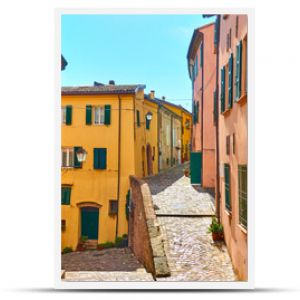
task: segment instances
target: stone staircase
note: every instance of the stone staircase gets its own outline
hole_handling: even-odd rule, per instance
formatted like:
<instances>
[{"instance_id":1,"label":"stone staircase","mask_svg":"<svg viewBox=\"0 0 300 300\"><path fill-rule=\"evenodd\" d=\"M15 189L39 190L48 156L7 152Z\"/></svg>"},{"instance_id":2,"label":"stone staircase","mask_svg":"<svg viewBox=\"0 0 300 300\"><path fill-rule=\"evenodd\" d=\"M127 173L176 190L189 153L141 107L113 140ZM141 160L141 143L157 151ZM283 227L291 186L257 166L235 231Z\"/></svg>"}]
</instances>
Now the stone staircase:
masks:
<instances>
[{"instance_id":1,"label":"stone staircase","mask_svg":"<svg viewBox=\"0 0 300 300\"><path fill-rule=\"evenodd\" d=\"M93 250L97 249L97 247L98 241L96 240L88 240L85 242L86 250Z\"/></svg>"}]
</instances>

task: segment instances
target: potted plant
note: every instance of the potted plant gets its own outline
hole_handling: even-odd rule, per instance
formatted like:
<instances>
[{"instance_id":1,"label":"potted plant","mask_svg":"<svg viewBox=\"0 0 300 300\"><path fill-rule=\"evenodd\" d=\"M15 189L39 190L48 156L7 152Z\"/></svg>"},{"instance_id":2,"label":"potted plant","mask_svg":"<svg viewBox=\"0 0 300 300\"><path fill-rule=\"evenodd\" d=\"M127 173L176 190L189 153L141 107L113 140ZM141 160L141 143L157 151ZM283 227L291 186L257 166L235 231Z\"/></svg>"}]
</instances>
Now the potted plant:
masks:
<instances>
[{"instance_id":1,"label":"potted plant","mask_svg":"<svg viewBox=\"0 0 300 300\"><path fill-rule=\"evenodd\" d=\"M223 225L217 221L216 217L212 218L212 222L209 227L208 229L208 233L212 233L212 238L214 242L221 241L225 238L224 237Z\"/></svg>"},{"instance_id":2,"label":"potted plant","mask_svg":"<svg viewBox=\"0 0 300 300\"><path fill-rule=\"evenodd\" d=\"M184 174L187 178L189 175L189 169L187 167L184 171Z\"/></svg>"}]
</instances>

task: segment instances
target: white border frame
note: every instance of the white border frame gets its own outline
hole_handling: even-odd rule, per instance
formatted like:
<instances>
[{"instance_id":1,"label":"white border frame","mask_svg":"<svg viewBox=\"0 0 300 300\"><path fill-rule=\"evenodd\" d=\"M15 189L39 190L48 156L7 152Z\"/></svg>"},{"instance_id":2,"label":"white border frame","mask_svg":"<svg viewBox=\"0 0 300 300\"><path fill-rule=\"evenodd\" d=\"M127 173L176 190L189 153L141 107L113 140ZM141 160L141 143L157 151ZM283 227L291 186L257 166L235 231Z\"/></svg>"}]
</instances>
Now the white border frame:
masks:
<instances>
[{"instance_id":1,"label":"white border frame","mask_svg":"<svg viewBox=\"0 0 300 300\"><path fill-rule=\"evenodd\" d=\"M57 8L55 11L55 61L56 65L55 70L55 93L56 97L55 102L55 167L55 199L60 199L60 185L61 187L60 164L61 128L61 116L60 112L61 102L61 96L60 92L61 86L61 64L60 60L61 50L61 16L64 14L205 14L248 14L248 100L247 104L248 106L248 281L244 282L240 281L236 282L134 282L65 282L61 281L61 248L60 227L61 213L60 206L58 201L53 201L55 206L55 288L60 289L159 289L254 289L254 27L254 8L247 8L243 9L239 8L222 8L200 9L196 8L180 9L133 9L129 8L117 9L81 9Z\"/></svg>"}]
</instances>

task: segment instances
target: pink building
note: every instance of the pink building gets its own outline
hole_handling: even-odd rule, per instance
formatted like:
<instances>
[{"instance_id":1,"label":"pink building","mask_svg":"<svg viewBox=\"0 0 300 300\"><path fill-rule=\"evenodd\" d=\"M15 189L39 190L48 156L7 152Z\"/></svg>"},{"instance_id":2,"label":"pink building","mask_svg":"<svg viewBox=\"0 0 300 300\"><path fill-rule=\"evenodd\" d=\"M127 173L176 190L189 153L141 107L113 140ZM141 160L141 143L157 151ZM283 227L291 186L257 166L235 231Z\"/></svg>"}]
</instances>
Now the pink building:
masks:
<instances>
[{"instance_id":1,"label":"pink building","mask_svg":"<svg viewBox=\"0 0 300 300\"><path fill-rule=\"evenodd\" d=\"M216 26L217 34L219 31L219 85L218 89L219 101L218 121L219 137L219 183L220 199L219 206L220 220L224 227L224 233L225 239L232 261L235 270L238 276L242 280L247 280L247 258L248 254L247 247L247 159L247 76L247 15L222 15L217 18Z\"/></svg>"},{"instance_id":2,"label":"pink building","mask_svg":"<svg viewBox=\"0 0 300 300\"><path fill-rule=\"evenodd\" d=\"M216 84L216 53L214 45L214 23L211 23L195 30L190 44L187 57L188 61L188 65L189 75L192 81L193 91L193 117L191 165L191 184L200 184L205 188L215 188L216 166L215 162L216 158L215 148L216 140L214 118L214 92Z\"/></svg>"}]
</instances>

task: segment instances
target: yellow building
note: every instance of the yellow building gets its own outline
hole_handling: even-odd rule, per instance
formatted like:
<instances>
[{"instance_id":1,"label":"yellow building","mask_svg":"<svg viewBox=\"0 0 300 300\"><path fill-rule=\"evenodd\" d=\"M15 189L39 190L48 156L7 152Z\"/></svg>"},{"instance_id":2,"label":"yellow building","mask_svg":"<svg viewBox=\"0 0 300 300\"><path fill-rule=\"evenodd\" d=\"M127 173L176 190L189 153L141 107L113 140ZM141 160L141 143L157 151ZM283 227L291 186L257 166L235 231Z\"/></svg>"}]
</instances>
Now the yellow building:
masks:
<instances>
[{"instance_id":1,"label":"yellow building","mask_svg":"<svg viewBox=\"0 0 300 300\"><path fill-rule=\"evenodd\" d=\"M150 99L145 94L144 101L140 101L136 102L135 111L136 109L135 136L135 153L136 167L135 172L136 176L141 177L149 176L154 175L158 173L158 104Z\"/></svg>"},{"instance_id":2,"label":"yellow building","mask_svg":"<svg viewBox=\"0 0 300 300\"><path fill-rule=\"evenodd\" d=\"M129 189L129 175L143 175L141 160L142 148L138 149L135 142L144 134L143 142L146 148L148 143L153 147L153 173L157 173L157 142L152 136L149 129L143 129L147 125L143 121L147 112L153 112L152 119L148 125L154 133L157 115L154 113L155 107L148 103L143 110L142 104L144 100L144 85L115 85L113 81L110 85L98 84L94 86L74 87L63 87L61 92L62 96L62 139L61 143L62 149L61 187L62 191L61 206L62 238L62 248L71 247L75 250L81 237L85 236L97 243L102 243L115 240L116 236L121 236L129 231L126 215L126 201ZM83 149L87 152L85 161L79 162L77 155ZM140 121L143 125L137 123L137 110L140 110Z\"/></svg>"},{"instance_id":3,"label":"yellow building","mask_svg":"<svg viewBox=\"0 0 300 300\"><path fill-rule=\"evenodd\" d=\"M190 149L192 133L192 125L191 127L192 121L192 114L187 110L180 105L177 105L172 103L165 100L160 100L159 103L170 110L174 112L178 115L181 116L181 124L182 128L181 133L181 162L188 161L190 160Z\"/></svg>"}]
</instances>

